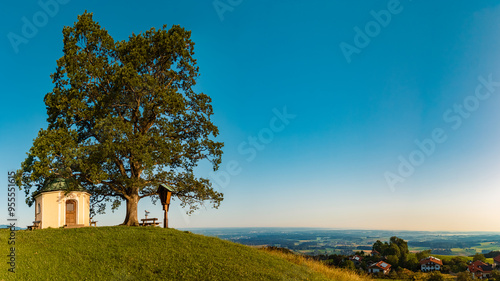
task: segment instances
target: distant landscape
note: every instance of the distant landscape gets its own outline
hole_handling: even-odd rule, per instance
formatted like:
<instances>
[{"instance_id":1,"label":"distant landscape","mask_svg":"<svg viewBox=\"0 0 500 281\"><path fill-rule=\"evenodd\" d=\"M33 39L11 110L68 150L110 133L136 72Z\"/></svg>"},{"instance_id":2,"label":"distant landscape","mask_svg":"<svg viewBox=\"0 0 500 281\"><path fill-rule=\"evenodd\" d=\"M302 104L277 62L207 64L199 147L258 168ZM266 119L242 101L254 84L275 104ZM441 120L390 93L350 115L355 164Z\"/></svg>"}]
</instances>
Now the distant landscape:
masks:
<instances>
[{"instance_id":1,"label":"distant landscape","mask_svg":"<svg viewBox=\"0 0 500 281\"><path fill-rule=\"evenodd\" d=\"M273 246L286 248L298 253L310 255L329 255L333 254L350 255L358 251L371 252L372 246L377 240L388 241L390 237L396 236L407 241L410 252L419 252L425 250L431 250L432 255L471 256L477 253L487 254L492 251L500 251L500 233L496 232L442 232L408 231L362 230L344 230L301 228L194 228L188 230L192 232L215 237L250 246Z\"/></svg>"},{"instance_id":2,"label":"distant landscape","mask_svg":"<svg viewBox=\"0 0 500 281\"><path fill-rule=\"evenodd\" d=\"M8 225L2 224L1 226L0 224L0 229L10 229L10 226ZM16 230L22 230L26 228L17 227L17 226L13 228Z\"/></svg>"}]
</instances>

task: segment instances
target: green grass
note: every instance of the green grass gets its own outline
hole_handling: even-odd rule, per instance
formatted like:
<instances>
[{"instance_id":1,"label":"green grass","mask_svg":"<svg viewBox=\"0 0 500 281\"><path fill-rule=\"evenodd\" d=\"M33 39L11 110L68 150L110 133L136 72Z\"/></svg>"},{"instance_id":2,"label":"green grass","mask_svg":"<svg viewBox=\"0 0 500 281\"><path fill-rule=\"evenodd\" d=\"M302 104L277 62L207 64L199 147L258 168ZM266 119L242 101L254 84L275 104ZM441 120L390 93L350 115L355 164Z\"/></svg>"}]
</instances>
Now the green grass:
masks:
<instances>
[{"instance_id":1,"label":"green grass","mask_svg":"<svg viewBox=\"0 0 500 281\"><path fill-rule=\"evenodd\" d=\"M0 280L168 280L330 280L335 275L325 273L333 270L343 274L341 278L334 277L338 280L360 280L364 278L349 272L344 272L339 269L320 268L322 264L317 263L312 265L294 257L284 257L265 251L210 237L188 233L172 229L165 229L154 227L88 227L71 229L48 229L16 232L16 274L9 273L7 261L8 248L7 239L9 233L6 229L0 231L0 248L4 261L0 261Z\"/></svg>"},{"instance_id":2,"label":"green grass","mask_svg":"<svg viewBox=\"0 0 500 281\"><path fill-rule=\"evenodd\" d=\"M448 261L455 257L459 257L461 259L465 261L471 261L472 259L472 257L465 256L447 255L439 255L431 254L431 255L444 261Z\"/></svg>"},{"instance_id":3,"label":"green grass","mask_svg":"<svg viewBox=\"0 0 500 281\"><path fill-rule=\"evenodd\" d=\"M482 253L483 250L490 251L494 251L499 249L499 244L494 242L484 242L479 244L481 245L476 247L471 247L477 252Z\"/></svg>"},{"instance_id":4,"label":"green grass","mask_svg":"<svg viewBox=\"0 0 500 281\"><path fill-rule=\"evenodd\" d=\"M473 259L473 257L464 256L446 255L435 255L433 254L431 255L442 260L446 260L446 261L450 260L455 257L458 257L465 261L472 261ZM493 264L493 258L486 258L486 262L491 264L492 262Z\"/></svg>"}]
</instances>

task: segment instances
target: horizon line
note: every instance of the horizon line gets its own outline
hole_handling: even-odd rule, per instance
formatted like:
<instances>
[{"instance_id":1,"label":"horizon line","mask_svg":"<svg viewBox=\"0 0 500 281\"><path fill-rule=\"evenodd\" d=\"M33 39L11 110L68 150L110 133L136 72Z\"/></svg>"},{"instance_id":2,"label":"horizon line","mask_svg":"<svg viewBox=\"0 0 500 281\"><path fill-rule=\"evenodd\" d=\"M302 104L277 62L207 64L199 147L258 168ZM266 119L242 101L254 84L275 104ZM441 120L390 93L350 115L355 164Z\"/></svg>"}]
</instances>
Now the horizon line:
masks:
<instances>
[{"instance_id":1,"label":"horizon line","mask_svg":"<svg viewBox=\"0 0 500 281\"><path fill-rule=\"evenodd\" d=\"M332 230L355 231L383 231L406 232L434 232L447 233L445 232L452 233L496 233L500 234L500 231L477 230L471 231L473 230L415 230L393 229L373 229L351 228L341 228L319 227L286 227L278 226L280 227L258 226L236 226L234 227L187 227L175 228L178 229L241 229L245 228L266 229L309 229L328 230Z\"/></svg>"}]
</instances>

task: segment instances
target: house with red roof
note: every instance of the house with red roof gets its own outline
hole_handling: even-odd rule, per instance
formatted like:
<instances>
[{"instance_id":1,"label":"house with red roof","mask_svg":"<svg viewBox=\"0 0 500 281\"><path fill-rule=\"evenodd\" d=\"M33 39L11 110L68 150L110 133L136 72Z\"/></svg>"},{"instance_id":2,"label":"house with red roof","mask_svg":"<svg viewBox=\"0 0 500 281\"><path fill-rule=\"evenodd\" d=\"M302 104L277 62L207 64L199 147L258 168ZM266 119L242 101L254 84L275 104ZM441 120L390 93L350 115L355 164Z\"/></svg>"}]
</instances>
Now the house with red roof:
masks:
<instances>
[{"instance_id":1,"label":"house with red roof","mask_svg":"<svg viewBox=\"0 0 500 281\"><path fill-rule=\"evenodd\" d=\"M384 261L380 261L378 262L373 264L368 267L368 272L370 273L374 273L383 272L384 274L388 274L390 270L391 266L391 265Z\"/></svg>"},{"instance_id":2,"label":"house with red roof","mask_svg":"<svg viewBox=\"0 0 500 281\"><path fill-rule=\"evenodd\" d=\"M427 258L420 260L421 267L421 271L424 272L429 272L438 270L438 271L442 269L443 264L441 260L432 256L427 257Z\"/></svg>"},{"instance_id":3,"label":"house with red roof","mask_svg":"<svg viewBox=\"0 0 500 281\"><path fill-rule=\"evenodd\" d=\"M474 279L475 278L483 279L487 279L490 277L491 273L493 270L493 265L488 264L478 260L468 265L467 271L471 272Z\"/></svg>"},{"instance_id":4,"label":"house with red roof","mask_svg":"<svg viewBox=\"0 0 500 281\"><path fill-rule=\"evenodd\" d=\"M493 262L496 268L500 268L500 255L499 255L495 257L494 258L494 262Z\"/></svg>"},{"instance_id":5,"label":"house with red roof","mask_svg":"<svg viewBox=\"0 0 500 281\"><path fill-rule=\"evenodd\" d=\"M378 251L374 250L372 250L371 255L373 256L380 255L380 253Z\"/></svg>"},{"instance_id":6,"label":"house with red roof","mask_svg":"<svg viewBox=\"0 0 500 281\"><path fill-rule=\"evenodd\" d=\"M359 265L362 261L363 257L362 257L358 255L354 255L354 256L349 257L349 260L354 261L352 262L356 265Z\"/></svg>"}]
</instances>

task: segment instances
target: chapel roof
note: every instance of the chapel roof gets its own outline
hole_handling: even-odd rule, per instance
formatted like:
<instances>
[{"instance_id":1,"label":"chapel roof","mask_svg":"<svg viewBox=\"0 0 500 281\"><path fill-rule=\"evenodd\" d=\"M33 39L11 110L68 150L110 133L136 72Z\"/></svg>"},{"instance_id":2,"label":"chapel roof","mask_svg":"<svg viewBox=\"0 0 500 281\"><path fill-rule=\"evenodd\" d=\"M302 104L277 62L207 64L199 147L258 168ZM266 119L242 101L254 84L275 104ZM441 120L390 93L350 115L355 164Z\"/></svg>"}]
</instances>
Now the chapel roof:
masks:
<instances>
[{"instance_id":1,"label":"chapel roof","mask_svg":"<svg viewBox=\"0 0 500 281\"><path fill-rule=\"evenodd\" d=\"M39 195L40 194L45 192L56 191L82 191L86 192L87 190L80 185L79 184L75 184L71 179L57 178L52 178L54 179L48 179L40 190L36 191L33 195L34 197Z\"/></svg>"}]
</instances>

